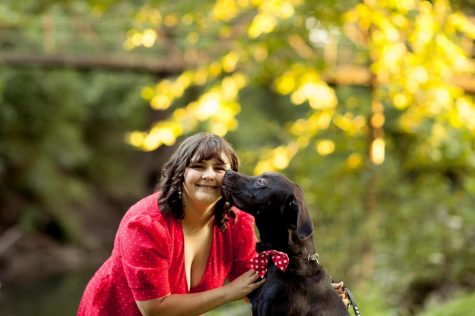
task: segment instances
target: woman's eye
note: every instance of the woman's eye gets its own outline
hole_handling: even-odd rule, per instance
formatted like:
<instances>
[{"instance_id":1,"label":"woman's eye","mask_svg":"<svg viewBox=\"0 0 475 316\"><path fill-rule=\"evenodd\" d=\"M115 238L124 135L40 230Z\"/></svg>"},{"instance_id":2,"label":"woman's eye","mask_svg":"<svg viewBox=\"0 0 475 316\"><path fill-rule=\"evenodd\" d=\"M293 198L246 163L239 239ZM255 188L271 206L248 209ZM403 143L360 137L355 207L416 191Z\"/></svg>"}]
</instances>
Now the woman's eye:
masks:
<instances>
[{"instance_id":1,"label":"woman's eye","mask_svg":"<svg viewBox=\"0 0 475 316\"><path fill-rule=\"evenodd\" d=\"M204 168L203 165L198 165L200 164L196 165L191 165L191 168L198 170L202 170Z\"/></svg>"}]
</instances>

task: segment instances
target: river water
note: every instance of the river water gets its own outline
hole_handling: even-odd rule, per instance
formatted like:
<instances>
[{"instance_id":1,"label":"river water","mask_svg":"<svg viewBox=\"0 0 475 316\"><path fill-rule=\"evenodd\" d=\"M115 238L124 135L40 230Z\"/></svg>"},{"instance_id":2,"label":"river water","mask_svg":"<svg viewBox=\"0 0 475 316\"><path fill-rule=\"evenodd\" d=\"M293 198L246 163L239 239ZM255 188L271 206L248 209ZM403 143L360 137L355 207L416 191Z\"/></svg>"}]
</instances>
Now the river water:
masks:
<instances>
[{"instance_id":1,"label":"river water","mask_svg":"<svg viewBox=\"0 0 475 316\"><path fill-rule=\"evenodd\" d=\"M82 292L91 274L91 271L79 271L71 273L51 277L30 283L25 283L4 287L0 291L0 315L5 316L24 316L28 315L43 316L62 316L75 315Z\"/></svg>"}]
</instances>

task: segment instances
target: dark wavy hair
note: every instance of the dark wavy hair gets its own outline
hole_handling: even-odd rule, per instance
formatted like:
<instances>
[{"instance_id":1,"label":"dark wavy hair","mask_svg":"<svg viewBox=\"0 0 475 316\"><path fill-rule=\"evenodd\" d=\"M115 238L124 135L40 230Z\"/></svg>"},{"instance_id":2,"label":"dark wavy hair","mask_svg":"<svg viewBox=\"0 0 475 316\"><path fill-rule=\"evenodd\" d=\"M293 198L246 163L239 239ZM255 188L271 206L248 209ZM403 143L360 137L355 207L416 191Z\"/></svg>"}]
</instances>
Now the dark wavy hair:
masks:
<instances>
[{"instance_id":1,"label":"dark wavy hair","mask_svg":"<svg viewBox=\"0 0 475 316\"><path fill-rule=\"evenodd\" d=\"M158 187L160 194L158 202L161 211L165 214L170 214L178 220L184 219L184 212L179 192L184 181L184 173L186 168L192 163L215 158L220 162L224 163L222 159L223 154L228 160L232 170L238 171L238 158L232 146L223 138L214 134L206 133L199 133L185 139L170 158L163 166L161 177ZM225 230L227 221L235 216L230 206L226 204L224 200L220 198L215 207L215 211L214 222L220 229Z\"/></svg>"}]
</instances>

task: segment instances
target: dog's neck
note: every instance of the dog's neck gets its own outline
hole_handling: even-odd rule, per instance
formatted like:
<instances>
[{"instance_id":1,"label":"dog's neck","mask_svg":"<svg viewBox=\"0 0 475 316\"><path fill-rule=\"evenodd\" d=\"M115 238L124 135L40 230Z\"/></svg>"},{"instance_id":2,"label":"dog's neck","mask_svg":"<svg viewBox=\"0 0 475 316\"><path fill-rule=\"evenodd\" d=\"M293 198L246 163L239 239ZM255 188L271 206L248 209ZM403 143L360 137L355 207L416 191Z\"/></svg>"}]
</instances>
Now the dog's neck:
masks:
<instances>
[{"instance_id":1,"label":"dog's neck","mask_svg":"<svg viewBox=\"0 0 475 316\"><path fill-rule=\"evenodd\" d=\"M299 256L306 257L315 253L315 248L313 238L313 231L309 234L307 236L303 236L299 235L296 231L289 231L288 255L293 256Z\"/></svg>"},{"instance_id":2,"label":"dog's neck","mask_svg":"<svg viewBox=\"0 0 475 316\"><path fill-rule=\"evenodd\" d=\"M313 239L313 231L308 235L303 237L297 234L295 230L288 230L288 240L284 243L266 242L262 240L256 244L256 252L262 252L268 250L276 250L287 253L291 257L303 257L307 258L309 255L313 255L315 253L315 249Z\"/></svg>"},{"instance_id":3,"label":"dog's neck","mask_svg":"<svg viewBox=\"0 0 475 316\"><path fill-rule=\"evenodd\" d=\"M287 270L293 274L305 278L312 276L320 275L324 271L318 260L318 254L316 253L313 238L313 230L309 235L301 237L296 230L289 230L288 235L288 243L266 243L261 241L256 244L256 251L260 253L267 250L277 250L286 253L289 257L289 263Z\"/></svg>"}]
</instances>

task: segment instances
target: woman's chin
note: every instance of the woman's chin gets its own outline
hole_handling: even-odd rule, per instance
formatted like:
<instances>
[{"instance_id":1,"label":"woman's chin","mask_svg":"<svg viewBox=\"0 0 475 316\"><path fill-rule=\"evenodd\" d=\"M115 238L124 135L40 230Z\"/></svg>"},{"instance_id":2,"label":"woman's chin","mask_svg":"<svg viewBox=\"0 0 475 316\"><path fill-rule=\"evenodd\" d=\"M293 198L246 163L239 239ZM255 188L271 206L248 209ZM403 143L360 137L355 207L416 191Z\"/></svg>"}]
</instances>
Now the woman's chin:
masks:
<instances>
[{"instance_id":1,"label":"woman's chin","mask_svg":"<svg viewBox=\"0 0 475 316\"><path fill-rule=\"evenodd\" d=\"M196 200L204 204L212 204L216 203L220 198L221 200L221 196L220 192L200 192L196 194Z\"/></svg>"}]
</instances>

